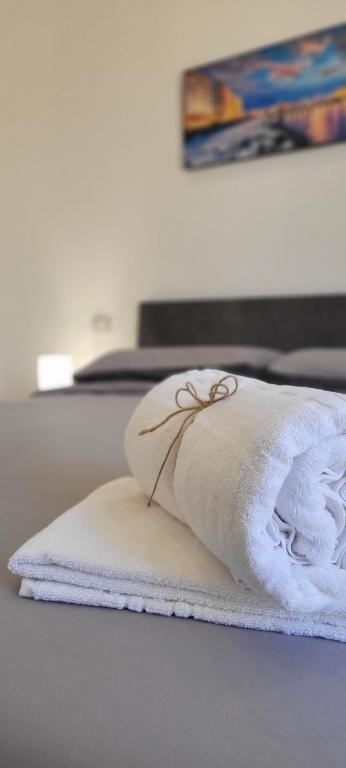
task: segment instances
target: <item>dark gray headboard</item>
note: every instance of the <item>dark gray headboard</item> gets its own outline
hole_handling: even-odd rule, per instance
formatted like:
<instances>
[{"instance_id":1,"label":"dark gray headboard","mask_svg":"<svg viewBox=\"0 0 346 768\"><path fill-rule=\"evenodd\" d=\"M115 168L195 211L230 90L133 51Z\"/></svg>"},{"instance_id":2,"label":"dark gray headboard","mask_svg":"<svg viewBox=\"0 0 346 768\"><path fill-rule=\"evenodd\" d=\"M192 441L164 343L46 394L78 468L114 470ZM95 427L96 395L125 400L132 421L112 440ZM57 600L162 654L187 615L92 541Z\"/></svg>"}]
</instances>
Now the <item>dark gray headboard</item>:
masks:
<instances>
[{"instance_id":1,"label":"dark gray headboard","mask_svg":"<svg viewBox=\"0 0 346 768\"><path fill-rule=\"evenodd\" d=\"M318 346L346 346L346 295L311 296L217 300L152 301L141 304L139 322L139 346L211 344L234 344L267 346L287 351L301 347Z\"/></svg>"}]
</instances>

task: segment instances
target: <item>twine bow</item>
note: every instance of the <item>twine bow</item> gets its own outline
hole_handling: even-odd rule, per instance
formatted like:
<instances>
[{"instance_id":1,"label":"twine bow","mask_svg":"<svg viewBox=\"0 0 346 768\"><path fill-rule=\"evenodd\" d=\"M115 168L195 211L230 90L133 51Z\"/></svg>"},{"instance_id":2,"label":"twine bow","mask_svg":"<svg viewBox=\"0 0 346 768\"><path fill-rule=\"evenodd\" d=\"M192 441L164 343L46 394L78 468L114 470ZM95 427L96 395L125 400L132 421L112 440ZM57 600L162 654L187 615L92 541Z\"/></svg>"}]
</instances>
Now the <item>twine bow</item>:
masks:
<instances>
[{"instance_id":1,"label":"twine bow","mask_svg":"<svg viewBox=\"0 0 346 768\"><path fill-rule=\"evenodd\" d=\"M207 408L234 395L238 388L238 379L232 374L227 374L210 387L207 400L202 399L198 394L195 385L191 382L186 382L185 386L178 389L175 394L175 402L178 408L169 414L162 421L150 428L144 429L139 432L139 437L153 432L165 425L170 420L176 416L185 412L188 413L179 428L177 433L170 444L159 470L154 486L147 505L150 506L157 488L161 475L172 450L189 421L192 422L198 413ZM182 393L186 393L191 397L195 404L191 406L182 405L180 398ZM234 388L230 391L226 383L224 382L228 379L232 379L234 383Z\"/></svg>"}]
</instances>

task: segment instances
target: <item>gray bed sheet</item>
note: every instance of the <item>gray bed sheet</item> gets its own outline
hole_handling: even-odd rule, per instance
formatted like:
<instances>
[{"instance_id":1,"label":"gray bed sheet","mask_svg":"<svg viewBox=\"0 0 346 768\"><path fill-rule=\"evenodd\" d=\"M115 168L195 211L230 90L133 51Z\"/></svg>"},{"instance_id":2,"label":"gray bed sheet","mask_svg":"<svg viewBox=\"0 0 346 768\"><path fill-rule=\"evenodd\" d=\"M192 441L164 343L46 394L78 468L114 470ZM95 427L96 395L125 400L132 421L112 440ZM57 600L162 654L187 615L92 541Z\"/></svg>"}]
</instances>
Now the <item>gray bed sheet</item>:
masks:
<instances>
[{"instance_id":1,"label":"gray bed sheet","mask_svg":"<svg viewBox=\"0 0 346 768\"><path fill-rule=\"evenodd\" d=\"M127 471L122 445L124 429L138 398L133 396L81 397L50 397L0 405L0 483L1 495L0 540L0 768L235 768L344 768L346 761L345 727L346 715L346 646L334 642L210 625L191 620L150 616L115 610L39 603L17 597L18 579L7 572L6 563L15 548L98 485Z\"/></svg>"}]
</instances>

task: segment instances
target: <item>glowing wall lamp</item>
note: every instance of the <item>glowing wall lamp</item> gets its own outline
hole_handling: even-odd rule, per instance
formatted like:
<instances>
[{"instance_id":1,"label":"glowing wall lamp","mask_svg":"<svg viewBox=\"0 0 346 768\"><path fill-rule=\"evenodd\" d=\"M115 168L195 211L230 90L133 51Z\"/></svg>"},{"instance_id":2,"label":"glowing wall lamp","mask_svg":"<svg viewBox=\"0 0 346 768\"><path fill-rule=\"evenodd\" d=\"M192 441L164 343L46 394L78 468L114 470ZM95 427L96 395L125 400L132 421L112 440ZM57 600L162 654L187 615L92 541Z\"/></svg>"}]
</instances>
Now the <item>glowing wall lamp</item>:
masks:
<instances>
[{"instance_id":1,"label":"glowing wall lamp","mask_svg":"<svg viewBox=\"0 0 346 768\"><path fill-rule=\"evenodd\" d=\"M46 355L40 355L37 359L37 384L39 390L48 390L70 386L73 382L73 362L71 356L63 354L48 354Z\"/></svg>"}]
</instances>

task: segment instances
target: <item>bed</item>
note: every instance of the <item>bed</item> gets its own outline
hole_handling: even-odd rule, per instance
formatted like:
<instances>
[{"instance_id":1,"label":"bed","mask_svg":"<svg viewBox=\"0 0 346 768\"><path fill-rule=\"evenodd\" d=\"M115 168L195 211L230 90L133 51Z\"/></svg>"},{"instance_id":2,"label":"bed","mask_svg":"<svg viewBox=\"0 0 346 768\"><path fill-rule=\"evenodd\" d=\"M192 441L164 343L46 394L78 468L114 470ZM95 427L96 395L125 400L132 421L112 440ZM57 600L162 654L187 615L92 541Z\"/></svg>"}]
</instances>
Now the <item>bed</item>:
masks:
<instances>
[{"instance_id":1,"label":"bed","mask_svg":"<svg viewBox=\"0 0 346 768\"><path fill-rule=\"evenodd\" d=\"M345 766L344 740L346 669L346 646L333 642L209 625L194 621L103 609L47 604L17 598L18 580L5 569L8 557L21 543L100 484L128 472L122 446L125 427L140 395L154 380L140 379L132 389L123 377L121 388L109 379L104 383L91 380L77 383L69 394L63 392L0 405L1 570L0 595L0 765L6 768L90 768L98 765L104 768L157 768L179 766L186 768L244 768L341 767ZM139 340L142 350L160 345L259 345L290 352L298 347L346 348L345 295L282 299L234 300L219 302L149 302L139 309Z\"/></svg>"}]
</instances>

